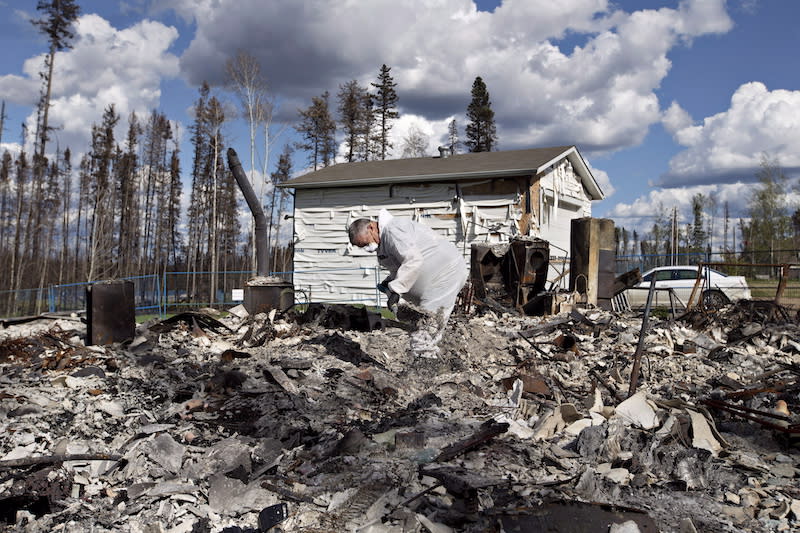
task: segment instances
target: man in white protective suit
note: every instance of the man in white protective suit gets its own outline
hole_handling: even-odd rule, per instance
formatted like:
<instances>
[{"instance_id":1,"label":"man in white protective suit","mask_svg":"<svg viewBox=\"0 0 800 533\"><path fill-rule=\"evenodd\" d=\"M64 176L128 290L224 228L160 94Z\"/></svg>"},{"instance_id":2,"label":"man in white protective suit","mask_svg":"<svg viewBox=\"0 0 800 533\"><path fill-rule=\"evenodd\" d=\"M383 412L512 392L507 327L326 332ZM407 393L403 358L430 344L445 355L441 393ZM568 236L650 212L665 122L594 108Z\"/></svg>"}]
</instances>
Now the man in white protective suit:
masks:
<instances>
[{"instance_id":1,"label":"man in white protective suit","mask_svg":"<svg viewBox=\"0 0 800 533\"><path fill-rule=\"evenodd\" d=\"M388 296L388 305L393 312L397 313L397 303L400 297L427 312L428 316L418 322L416 331L410 333L410 351L413 356L435 358L440 350L438 346L458 295L468 276L467 268L462 255L456 247L425 225L406 219L396 218L383 208L376 221L363 218L353 221L348 229L351 244L377 253L379 264L391 273L378 287Z\"/></svg>"}]
</instances>

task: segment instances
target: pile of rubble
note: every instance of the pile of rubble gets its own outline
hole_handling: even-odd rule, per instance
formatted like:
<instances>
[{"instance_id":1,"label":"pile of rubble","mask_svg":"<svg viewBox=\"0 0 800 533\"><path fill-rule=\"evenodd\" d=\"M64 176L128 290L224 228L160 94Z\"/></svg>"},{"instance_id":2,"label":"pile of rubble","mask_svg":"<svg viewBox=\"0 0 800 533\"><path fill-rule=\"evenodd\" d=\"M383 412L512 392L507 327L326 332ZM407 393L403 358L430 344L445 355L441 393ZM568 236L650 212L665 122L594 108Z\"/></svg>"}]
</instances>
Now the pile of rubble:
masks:
<instances>
[{"instance_id":1,"label":"pile of rubble","mask_svg":"<svg viewBox=\"0 0 800 533\"><path fill-rule=\"evenodd\" d=\"M357 330L340 327L329 313L245 316L239 309L224 317L195 312L140 326L133 342L105 347L84 345L85 327L78 319L49 319L11 326L0 332L0 531L130 531L139 532L282 531L442 532L455 531L787 531L800 529L800 491L797 484L800 330L794 322L736 307L717 315L694 315L675 322L649 319L637 392L629 395L632 360L639 344L642 317L591 310L541 318L487 312L452 317L439 359L410 360L406 354L407 333L389 321Z\"/></svg>"}]
</instances>

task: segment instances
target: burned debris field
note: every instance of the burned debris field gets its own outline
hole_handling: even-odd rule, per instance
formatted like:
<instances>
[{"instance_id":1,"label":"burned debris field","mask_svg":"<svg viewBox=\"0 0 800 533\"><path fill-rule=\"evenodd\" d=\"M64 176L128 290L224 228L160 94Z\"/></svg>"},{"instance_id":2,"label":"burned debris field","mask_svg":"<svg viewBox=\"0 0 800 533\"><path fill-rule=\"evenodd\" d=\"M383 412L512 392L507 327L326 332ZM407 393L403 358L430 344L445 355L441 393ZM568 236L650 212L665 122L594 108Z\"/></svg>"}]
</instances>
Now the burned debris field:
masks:
<instances>
[{"instance_id":1,"label":"burned debris field","mask_svg":"<svg viewBox=\"0 0 800 533\"><path fill-rule=\"evenodd\" d=\"M641 315L584 309L536 319L484 309L455 313L446 331L440 359L407 360L404 325L347 306L317 305L307 311L264 314L192 312L138 326L134 341L98 347L85 344L86 325L77 318L41 319L5 325L0 344L1 413L0 526L5 531L387 531L792 531L800 525L800 490L797 485L798 383L800 344L795 316L777 305L743 301L712 314L696 312L671 321L650 317L637 391L628 396L632 357L639 343Z\"/></svg>"}]
</instances>

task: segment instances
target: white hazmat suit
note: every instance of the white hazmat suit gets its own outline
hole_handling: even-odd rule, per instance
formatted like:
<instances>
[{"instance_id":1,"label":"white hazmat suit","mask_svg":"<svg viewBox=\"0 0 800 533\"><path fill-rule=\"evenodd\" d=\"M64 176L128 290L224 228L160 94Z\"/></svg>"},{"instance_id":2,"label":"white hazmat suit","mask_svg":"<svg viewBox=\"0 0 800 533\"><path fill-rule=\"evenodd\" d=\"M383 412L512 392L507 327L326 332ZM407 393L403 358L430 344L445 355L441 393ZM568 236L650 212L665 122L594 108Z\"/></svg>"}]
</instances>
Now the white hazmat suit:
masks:
<instances>
[{"instance_id":1,"label":"white hazmat suit","mask_svg":"<svg viewBox=\"0 0 800 533\"><path fill-rule=\"evenodd\" d=\"M390 272L388 285L390 289L431 314L429 319L410 335L410 351L417 356L435 357L438 352L438 345L457 297L467 278L468 272L463 256L455 246L423 224L404 219L395 218L384 209L379 214L378 222L380 241L377 251L379 264Z\"/></svg>"}]
</instances>

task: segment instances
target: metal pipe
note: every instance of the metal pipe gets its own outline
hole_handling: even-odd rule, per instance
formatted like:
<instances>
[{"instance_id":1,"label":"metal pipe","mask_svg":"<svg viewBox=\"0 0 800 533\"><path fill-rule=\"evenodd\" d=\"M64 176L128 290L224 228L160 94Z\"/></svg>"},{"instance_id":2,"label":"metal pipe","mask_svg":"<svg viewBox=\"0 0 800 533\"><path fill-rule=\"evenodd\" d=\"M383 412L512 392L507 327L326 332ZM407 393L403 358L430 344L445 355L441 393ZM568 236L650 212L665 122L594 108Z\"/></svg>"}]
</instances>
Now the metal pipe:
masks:
<instances>
[{"instance_id":1,"label":"metal pipe","mask_svg":"<svg viewBox=\"0 0 800 533\"><path fill-rule=\"evenodd\" d=\"M234 176L254 218L255 224L255 236L257 276L267 276L269 273L269 252L267 244L267 233L268 229L266 217L262 208L243 169L237 154L233 148L229 148L227 154L229 167Z\"/></svg>"},{"instance_id":2,"label":"metal pipe","mask_svg":"<svg viewBox=\"0 0 800 533\"><path fill-rule=\"evenodd\" d=\"M651 278L649 290L641 326L639 339L634 357L634 361L632 369L628 394L629 399L636 391L640 372L641 360L645 339L649 324L649 320L652 304L653 295L655 291L656 281L655 272Z\"/></svg>"}]
</instances>

